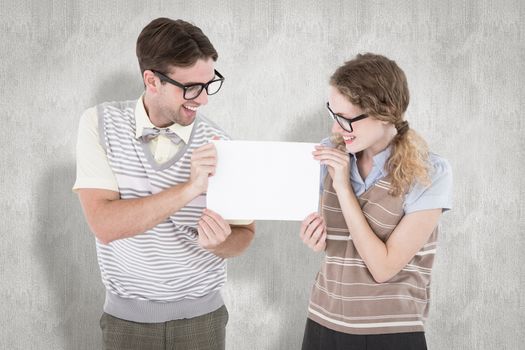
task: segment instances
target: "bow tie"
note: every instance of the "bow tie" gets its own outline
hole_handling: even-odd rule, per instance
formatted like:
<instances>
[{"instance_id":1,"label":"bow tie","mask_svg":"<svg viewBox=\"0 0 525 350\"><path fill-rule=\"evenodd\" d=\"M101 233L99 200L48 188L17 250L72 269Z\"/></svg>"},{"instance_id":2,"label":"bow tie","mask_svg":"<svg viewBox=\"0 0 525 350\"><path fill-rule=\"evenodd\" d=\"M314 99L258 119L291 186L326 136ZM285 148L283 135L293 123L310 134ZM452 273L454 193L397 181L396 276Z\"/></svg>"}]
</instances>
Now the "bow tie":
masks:
<instances>
[{"instance_id":1,"label":"bow tie","mask_svg":"<svg viewBox=\"0 0 525 350\"><path fill-rule=\"evenodd\" d=\"M170 139L174 144L179 144L182 140L176 133L172 131L168 128L164 129L154 128L143 128L141 137L142 141L146 143L150 141L154 138L160 135L163 135Z\"/></svg>"}]
</instances>

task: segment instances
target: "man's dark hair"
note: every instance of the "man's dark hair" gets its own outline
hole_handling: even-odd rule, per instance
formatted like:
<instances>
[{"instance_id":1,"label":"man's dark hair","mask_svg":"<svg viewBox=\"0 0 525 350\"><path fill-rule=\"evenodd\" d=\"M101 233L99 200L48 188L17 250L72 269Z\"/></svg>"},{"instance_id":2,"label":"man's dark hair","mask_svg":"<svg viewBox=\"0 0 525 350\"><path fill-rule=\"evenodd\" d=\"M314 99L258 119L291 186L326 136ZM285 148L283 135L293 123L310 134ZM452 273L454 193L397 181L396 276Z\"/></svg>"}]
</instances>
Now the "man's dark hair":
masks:
<instances>
[{"instance_id":1,"label":"man's dark hair","mask_svg":"<svg viewBox=\"0 0 525 350\"><path fill-rule=\"evenodd\" d=\"M201 29L189 23L182 20L174 20L167 18L157 18L148 24L141 32L137 40L136 51L141 73L148 69L166 73L170 65L180 67L188 67L194 65L198 59L205 59L212 58L215 62L218 57L218 53Z\"/></svg>"}]
</instances>

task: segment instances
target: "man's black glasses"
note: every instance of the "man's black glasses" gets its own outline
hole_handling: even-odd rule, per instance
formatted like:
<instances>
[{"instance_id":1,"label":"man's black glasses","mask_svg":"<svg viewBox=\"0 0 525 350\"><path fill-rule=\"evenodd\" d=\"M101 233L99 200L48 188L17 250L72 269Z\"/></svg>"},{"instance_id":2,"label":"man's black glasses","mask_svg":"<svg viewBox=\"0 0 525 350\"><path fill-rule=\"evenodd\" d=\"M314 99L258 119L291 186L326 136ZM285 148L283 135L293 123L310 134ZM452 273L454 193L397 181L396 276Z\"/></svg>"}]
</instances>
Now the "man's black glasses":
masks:
<instances>
[{"instance_id":1,"label":"man's black glasses","mask_svg":"<svg viewBox=\"0 0 525 350\"><path fill-rule=\"evenodd\" d=\"M194 83L185 85L172 79L166 75L158 71L152 70L152 72L158 76L161 81L164 81L183 89L183 98L187 100L192 100L198 97L205 88L207 95L212 95L217 93L220 89L225 79L217 70L214 70L215 74L217 78L210 81L206 83Z\"/></svg>"}]
</instances>

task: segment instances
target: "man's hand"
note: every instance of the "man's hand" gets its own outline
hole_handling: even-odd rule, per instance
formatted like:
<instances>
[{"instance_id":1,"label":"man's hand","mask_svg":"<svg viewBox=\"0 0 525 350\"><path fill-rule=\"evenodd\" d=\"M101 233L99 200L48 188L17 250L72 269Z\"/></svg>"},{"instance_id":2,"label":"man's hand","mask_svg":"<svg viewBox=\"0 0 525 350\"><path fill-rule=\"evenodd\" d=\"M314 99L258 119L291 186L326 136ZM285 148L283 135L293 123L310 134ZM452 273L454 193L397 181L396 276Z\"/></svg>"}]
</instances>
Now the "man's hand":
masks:
<instances>
[{"instance_id":1,"label":"man's hand","mask_svg":"<svg viewBox=\"0 0 525 350\"><path fill-rule=\"evenodd\" d=\"M303 242L315 252L323 251L326 246L326 225L323 217L319 216L318 212L314 212L306 217L303 221L301 225L300 232L300 236Z\"/></svg>"},{"instance_id":2,"label":"man's hand","mask_svg":"<svg viewBox=\"0 0 525 350\"><path fill-rule=\"evenodd\" d=\"M232 232L230 225L218 214L211 210L205 209L201 218L198 224L198 241L199 245L208 250L213 251L229 237Z\"/></svg>"},{"instance_id":3,"label":"man's hand","mask_svg":"<svg viewBox=\"0 0 525 350\"><path fill-rule=\"evenodd\" d=\"M215 146L213 143L209 143L194 150L191 157L191 168L190 183L193 188L200 194L207 191L208 186L208 177L214 174L215 172L217 160L217 154Z\"/></svg>"}]
</instances>

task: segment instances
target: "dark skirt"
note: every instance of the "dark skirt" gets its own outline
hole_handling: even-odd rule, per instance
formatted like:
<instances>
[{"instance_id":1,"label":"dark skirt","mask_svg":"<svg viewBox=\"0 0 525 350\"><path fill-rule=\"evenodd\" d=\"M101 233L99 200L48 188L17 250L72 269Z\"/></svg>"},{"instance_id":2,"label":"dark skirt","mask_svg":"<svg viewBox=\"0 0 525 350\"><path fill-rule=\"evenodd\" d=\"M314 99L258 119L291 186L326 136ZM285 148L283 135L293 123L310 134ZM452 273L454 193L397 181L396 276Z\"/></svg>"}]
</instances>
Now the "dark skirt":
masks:
<instances>
[{"instance_id":1,"label":"dark skirt","mask_svg":"<svg viewBox=\"0 0 525 350\"><path fill-rule=\"evenodd\" d=\"M303 341L302 350L427 350L426 340L423 332L363 335L354 335L335 331L325 327L307 318L307 321Z\"/></svg>"}]
</instances>

